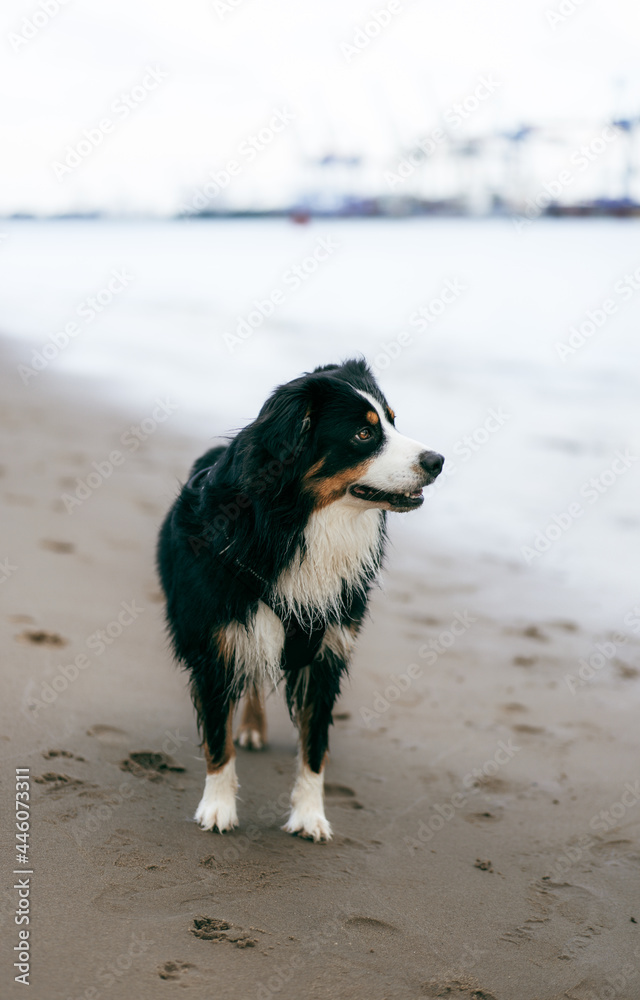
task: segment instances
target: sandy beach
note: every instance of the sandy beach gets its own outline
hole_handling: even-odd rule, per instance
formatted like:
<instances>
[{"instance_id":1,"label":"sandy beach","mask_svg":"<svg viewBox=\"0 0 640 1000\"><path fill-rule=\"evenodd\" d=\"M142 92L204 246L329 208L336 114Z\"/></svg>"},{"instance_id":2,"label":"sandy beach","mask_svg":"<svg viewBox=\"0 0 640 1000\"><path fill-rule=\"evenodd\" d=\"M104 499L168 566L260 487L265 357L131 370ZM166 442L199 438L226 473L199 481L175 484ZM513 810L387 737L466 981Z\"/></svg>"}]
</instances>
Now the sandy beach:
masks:
<instances>
[{"instance_id":1,"label":"sandy beach","mask_svg":"<svg viewBox=\"0 0 640 1000\"><path fill-rule=\"evenodd\" d=\"M278 693L269 698L269 747L262 753L239 751L240 829L224 837L199 830L192 820L205 770L185 680L170 658L153 561L157 526L194 457L207 447L218 428L204 428L202 438L179 431L162 415L101 405L99 385L50 370L24 387L16 376L18 351L5 343L2 362L3 676L2 722L4 859L2 997L24 996L11 965L17 944L13 798L16 768L29 769L31 796L29 903L30 996L43 1000L121 1000L181 996L238 998L467 998L475 1000L583 1000L640 997L640 873L638 757L640 738L634 706L639 680L639 636L630 617L622 637L594 630L581 600L512 562L455 558L437 537L411 548L405 528L390 553L382 591L378 591L335 719L327 777L327 811L336 837L327 845L315 845L282 833L294 763L295 735Z\"/></svg>"}]
</instances>

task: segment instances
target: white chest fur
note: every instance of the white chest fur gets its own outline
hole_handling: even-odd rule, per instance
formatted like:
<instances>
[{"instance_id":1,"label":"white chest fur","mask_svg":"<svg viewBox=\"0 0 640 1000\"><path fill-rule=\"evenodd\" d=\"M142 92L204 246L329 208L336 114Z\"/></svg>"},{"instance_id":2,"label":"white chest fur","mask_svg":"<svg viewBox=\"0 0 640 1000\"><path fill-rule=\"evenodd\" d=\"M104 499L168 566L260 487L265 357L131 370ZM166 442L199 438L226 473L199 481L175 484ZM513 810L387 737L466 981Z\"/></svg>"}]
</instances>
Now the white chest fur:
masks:
<instances>
[{"instance_id":1,"label":"white chest fur","mask_svg":"<svg viewBox=\"0 0 640 1000\"><path fill-rule=\"evenodd\" d=\"M364 572L376 571L380 544L381 512L375 509L362 510L361 506L346 500L334 503L313 514L306 529L304 558L299 550L291 564L278 580L274 595L280 599L286 611L312 613L319 619L326 618L330 611L339 611L344 583L356 590ZM227 627L227 638L234 651L234 666L238 679L260 683L267 680L275 685L281 675L280 665L285 636L282 621L266 604L260 601L254 621L247 627L235 621ZM328 633L328 640L335 643L336 637Z\"/></svg>"},{"instance_id":2,"label":"white chest fur","mask_svg":"<svg viewBox=\"0 0 640 1000\"><path fill-rule=\"evenodd\" d=\"M313 513L305 531L305 551L297 553L292 563L280 577L276 586L276 594L288 611L299 612L313 610L318 617L325 617L328 612L339 610L343 583L356 590L364 572L376 570L380 544L381 512L375 509L362 510L361 506L345 498Z\"/></svg>"}]
</instances>

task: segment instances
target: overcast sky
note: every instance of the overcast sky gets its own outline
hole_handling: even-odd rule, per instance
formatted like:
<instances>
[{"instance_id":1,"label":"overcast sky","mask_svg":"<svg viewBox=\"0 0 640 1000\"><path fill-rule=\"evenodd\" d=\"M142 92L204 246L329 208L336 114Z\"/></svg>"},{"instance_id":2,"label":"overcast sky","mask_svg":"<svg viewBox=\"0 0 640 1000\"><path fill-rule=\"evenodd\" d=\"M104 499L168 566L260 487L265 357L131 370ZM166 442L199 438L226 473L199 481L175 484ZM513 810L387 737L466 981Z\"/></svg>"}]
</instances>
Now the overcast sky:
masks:
<instances>
[{"instance_id":1,"label":"overcast sky","mask_svg":"<svg viewBox=\"0 0 640 1000\"><path fill-rule=\"evenodd\" d=\"M368 157L376 170L393 164L399 150L437 126L447 108L471 95L482 78L500 83L460 128L478 134L527 122L604 123L613 115L640 113L640 5L634 0L423 0L418 2L327 0L314 4L293 0L71 0L42 0L50 15L34 0L4 0L0 17L2 39L0 212L104 209L172 212L194 196L213 170L224 170L231 159L240 165L233 186L236 198L270 201L300 188L300 165L328 152ZM277 110L293 118L254 156L238 146L269 124ZM389 23L359 51L354 44L357 30L370 25L375 10ZM85 129L102 141L67 170L68 148L82 144Z\"/></svg>"}]
</instances>

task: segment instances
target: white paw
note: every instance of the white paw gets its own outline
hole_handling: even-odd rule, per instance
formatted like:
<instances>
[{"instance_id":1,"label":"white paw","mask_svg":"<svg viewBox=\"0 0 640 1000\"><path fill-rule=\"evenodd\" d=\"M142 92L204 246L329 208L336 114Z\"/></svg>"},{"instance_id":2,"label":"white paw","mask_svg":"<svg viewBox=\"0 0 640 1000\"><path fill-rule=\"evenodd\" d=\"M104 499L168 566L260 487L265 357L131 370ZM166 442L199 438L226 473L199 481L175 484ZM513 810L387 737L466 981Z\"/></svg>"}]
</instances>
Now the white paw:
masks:
<instances>
[{"instance_id":1,"label":"white paw","mask_svg":"<svg viewBox=\"0 0 640 1000\"><path fill-rule=\"evenodd\" d=\"M236 742L240 747L252 750L261 750L265 746L260 732L256 729L249 727L242 727L238 733Z\"/></svg>"},{"instance_id":2,"label":"white paw","mask_svg":"<svg viewBox=\"0 0 640 1000\"><path fill-rule=\"evenodd\" d=\"M297 834L305 838L318 842L331 840L332 834L332 829L323 812L304 812L294 808L283 830L292 834Z\"/></svg>"},{"instance_id":3,"label":"white paw","mask_svg":"<svg viewBox=\"0 0 640 1000\"><path fill-rule=\"evenodd\" d=\"M238 823L236 804L236 794L238 787L238 783L235 770L235 761L233 757L219 772L207 775L204 792L195 814L195 820L204 830L211 830L217 828L221 833L236 827Z\"/></svg>"},{"instance_id":4,"label":"white paw","mask_svg":"<svg viewBox=\"0 0 640 1000\"><path fill-rule=\"evenodd\" d=\"M323 800L323 773L317 774L312 771L303 763L299 768L298 774L291 795L291 814L283 829L287 832L300 835L316 842L329 840L332 835L331 827L325 816Z\"/></svg>"}]
</instances>

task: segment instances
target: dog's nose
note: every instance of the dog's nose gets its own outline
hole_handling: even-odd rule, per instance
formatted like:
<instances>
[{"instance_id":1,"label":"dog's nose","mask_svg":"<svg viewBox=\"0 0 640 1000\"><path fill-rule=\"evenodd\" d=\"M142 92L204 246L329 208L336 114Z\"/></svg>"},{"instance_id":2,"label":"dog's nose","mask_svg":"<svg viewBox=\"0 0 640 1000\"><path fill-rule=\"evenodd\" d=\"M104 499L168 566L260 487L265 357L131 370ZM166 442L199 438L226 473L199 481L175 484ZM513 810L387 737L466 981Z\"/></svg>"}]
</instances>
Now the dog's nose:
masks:
<instances>
[{"instance_id":1,"label":"dog's nose","mask_svg":"<svg viewBox=\"0 0 640 1000\"><path fill-rule=\"evenodd\" d=\"M425 451L420 454L418 461L421 467L424 471L434 478L438 476L442 469L444 462L444 457L434 451Z\"/></svg>"}]
</instances>

